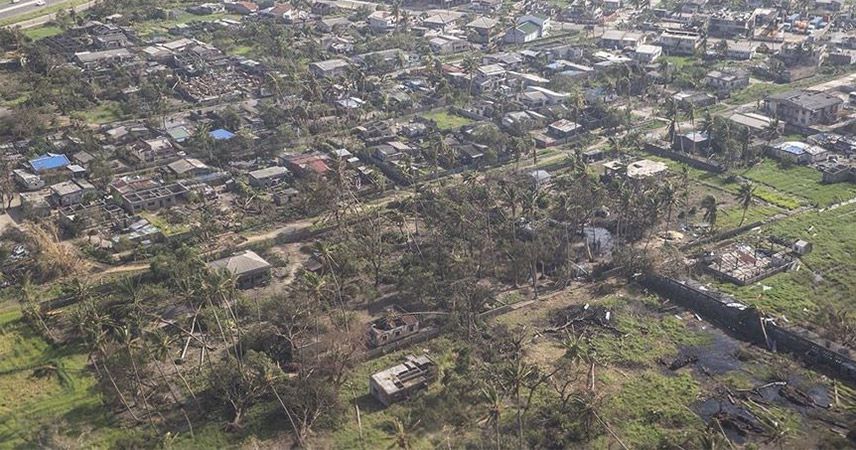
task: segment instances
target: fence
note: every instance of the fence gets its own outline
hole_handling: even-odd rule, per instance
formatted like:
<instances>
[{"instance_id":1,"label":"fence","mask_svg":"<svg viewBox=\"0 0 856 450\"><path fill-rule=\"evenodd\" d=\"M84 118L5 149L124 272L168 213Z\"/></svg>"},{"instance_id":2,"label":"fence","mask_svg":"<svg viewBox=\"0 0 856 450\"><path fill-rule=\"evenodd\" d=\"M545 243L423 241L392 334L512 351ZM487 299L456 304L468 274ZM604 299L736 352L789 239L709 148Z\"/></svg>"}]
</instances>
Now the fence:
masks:
<instances>
[{"instance_id":1,"label":"fence","mask_svg":"<svg viewBox=\"0 0 856 450\"><path fill-rule=\"evenodd\" d=\"M850 350L813 334L807 330L796 327L787 327L781 326L762 316L757 309L743 305L729 296L712 291L705 290L689 281L681 281L657 275L648 275L641 280L642 284L654 291L696 312L718 326L730 331L737 337L765 347L774 352L779 351L791 353L819 369L856 386L856 362L852 358Z\"/></svg>"},{"instance_id":2,"label":"fence","mask_svg":"<svg viewBox=\"0 0 856 450\"><path fill-rule=\"evenodd\" d=\"M725 167L716 161L704 158L697 157L684 153L676 152L652 143L645 143L644 150L655 155L679 161L698 169L716 173L721 173L726 171Z\"/></svg>"}]
</instances>

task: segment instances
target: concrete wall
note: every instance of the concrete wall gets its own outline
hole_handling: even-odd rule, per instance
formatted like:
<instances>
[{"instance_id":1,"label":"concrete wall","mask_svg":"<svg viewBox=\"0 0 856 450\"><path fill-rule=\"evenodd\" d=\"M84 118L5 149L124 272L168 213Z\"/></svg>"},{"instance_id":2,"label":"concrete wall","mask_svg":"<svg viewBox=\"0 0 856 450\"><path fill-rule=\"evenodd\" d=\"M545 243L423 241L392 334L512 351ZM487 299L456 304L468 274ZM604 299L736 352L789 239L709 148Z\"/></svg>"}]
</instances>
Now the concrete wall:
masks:
<instances>
[{"instance_id":1,"label":"concrete wall","mask_svg":"<svg viewBox=\"0 0 856 450\"><path fill-rule=\"evenodd\" d=\"M765 347L772 351L791 353L814 367L851 384L856 386L856 364L851 351L832 342L823 339L806 330L795 327L784 327L765 320L755 308L749 307L742 309L733 305L738 302L729 296L717 292L704 290L690 281L681 281L657 275L649 275L640 280L644 286L696 312L718 326L733 333L737 337Z\"/></svg>"}]
</instances>

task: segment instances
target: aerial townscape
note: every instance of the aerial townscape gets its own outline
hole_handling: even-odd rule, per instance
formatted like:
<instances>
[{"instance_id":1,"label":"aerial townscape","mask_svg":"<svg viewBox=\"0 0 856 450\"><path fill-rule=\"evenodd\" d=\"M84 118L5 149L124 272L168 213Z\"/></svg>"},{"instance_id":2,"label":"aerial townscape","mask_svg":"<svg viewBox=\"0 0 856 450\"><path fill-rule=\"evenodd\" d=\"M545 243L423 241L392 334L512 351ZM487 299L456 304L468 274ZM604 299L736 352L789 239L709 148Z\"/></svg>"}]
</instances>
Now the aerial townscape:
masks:
<instances>
[{"instance_id":1,"label":"aerial townscape","mask_svg":"<svg viewBox=\"0 0 856 450\"><path fill-rule=\"evenodd\" d=\"M0 449L729 449L856 449L856 2L842 0L0 0Z\"/></svg>"}]
</instances>

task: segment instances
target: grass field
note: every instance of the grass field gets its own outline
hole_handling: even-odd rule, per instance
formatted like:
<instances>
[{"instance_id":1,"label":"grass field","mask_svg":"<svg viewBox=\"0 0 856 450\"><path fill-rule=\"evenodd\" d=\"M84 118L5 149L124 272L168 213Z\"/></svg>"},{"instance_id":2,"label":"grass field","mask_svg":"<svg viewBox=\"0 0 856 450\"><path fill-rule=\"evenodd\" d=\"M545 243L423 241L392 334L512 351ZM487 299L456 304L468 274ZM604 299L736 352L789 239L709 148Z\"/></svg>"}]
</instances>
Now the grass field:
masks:
<instances>
[{"instance_id":1,"label":"grass field","mask_svg":"<svg viewBox=\"0 0 856 450\"><path fill-rule=\"evenodd\" d=\"M87 355L75 348L55 348L47 343L22 321L20 311L15 305L0 306L0 448L33 448L32 438L45 426L56 425L62 432L76 440L78 436L85 435L85 442L79 444L97 447L109 447L109 442L119 435L120 429L113 424L108 410L102 406L101 397L95 389L96 380L87 367ZM49 364L62 367L67 377L50 376L42 378L34 376L34 369Z\"/></svg>"},{"instance_id":2,"label":"grass field","mask_svg":"<svg viewBox=\"0 0 856 450\"><path fill-rule=\"evenodd\" d=\"M180 12L176 18L165 20L155 20L136 23L132 26L142 35L149 35L161 33L166 33L169 29L178 25L184 24L196 21L203 22L212 22L223 19L229 19L240 20L240 16L223 13L218 13L206 15L196 15L184 12Z\"/></svg>"},{"instance_id":3,"label":"grass field","mask_svg":"<svg viewBox=\"0 0 856 450\"><path fill-rule=\"evenodd\" d=\"M62 33L62 29L58 27L49 25L33 28L28 29L23 32L27 37L33 40L37 40L57 35Z\"/></svg>"},{"instance_id":4,"label":"grass field","mask_svg":"<svg viewBox=\"0 0 856 450\"><path fill-rule=\"evenodd\" d=\"M119 105L116 101L103 101L90 110L77 112L88 124L103 124L119 120L123 115Z\"/></svg>"},{"instance_id":5,"label":"grass field","mask_svg":"<svg viewBox=\"0 0 856 450\"><path fill-rule=\"evenodd\" d=\"M437 112L434 112L423 115L426 119L433 120L439 129L444 130L456 129L471 123L470 119L466 118L448 111L441 111Z\"/></svg>"},{"instance_id":6,"label":"grass field","mask_svg":"<svg viewBox=\"0 0 856 450\"><path fill-rule=\"evenodd\" d=\"M805 239L813 244L812 252L801 258L803 264L800 270L782 273L750 286L740 287L720 282L721 288L768 311L784 314L790 319L814 321L818 312L830 307L842 307L856 312L856 306L853 302L852 293L856 292L856 211L856 205L850 205L822 212L806 212L778 222L763 230L761 234L781 236L791 239Z\"/></svg>"},{"instance_id":7,"label":"grass field","mask_svg":"<svg viewBox=\"0 0 856 450\"><path fill-rule=\"evenodd\" d=\"M825 184L821 183L821 173L814 168L803 166L793 166L785 168L773 161L767 160L743 172L742 176L780 191L795 196L805 198L809 203L823 207L856 197L856 185L849 183Z\"/></svg>"},{"instance_id":8,"label":"grass field","mask_svg":"<svg viewBox=\"0 0 856 450\"><path fill-rule=\"evenodd\" d=\"M716 224L721 229L732 229L739 226L743 213L742 207L736 206L719 211ZM746 214L745 224L765 220L784 211L774 206L756 204L749 207Z\"/></svg>"}]
</instances>

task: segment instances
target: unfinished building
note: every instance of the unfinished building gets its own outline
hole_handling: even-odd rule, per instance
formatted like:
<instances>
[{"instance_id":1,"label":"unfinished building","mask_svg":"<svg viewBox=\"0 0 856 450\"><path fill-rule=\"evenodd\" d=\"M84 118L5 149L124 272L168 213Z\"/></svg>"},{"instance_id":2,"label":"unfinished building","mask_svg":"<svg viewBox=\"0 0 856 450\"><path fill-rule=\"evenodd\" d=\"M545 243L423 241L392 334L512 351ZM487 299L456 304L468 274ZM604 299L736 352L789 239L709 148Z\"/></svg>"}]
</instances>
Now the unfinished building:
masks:
<instances>
[{"instance_id":1,"label":"unfinished building","mask_svg":"<svg viewBox=\"0 0 856 450\"><path fill-rule=\"evenodd\" d=\"M403 363L373 374L370 379L370 394L385 406L404 400L413 394L426 388L437 376L437 366L427 355L418 356L408 355Z\"/></svg>"},{"instance_id":2,"label":"unfinished building","mask_svg":"<svg viewBox=\"0 0 856 450\"><path fill-rule=\"evenodd\" d=\"M398 307L393 307L386 311L384 316L372 322L369 327L368 338L369 344L374 347L377 347L401 340L409 336L419 333L420 327L420 323L416 316L408 313L404 310Z\"/></svg>"},{"instance_id":3,"label":"unfinished building","mask_svg":"<svg viewBox=\"0 0 856 450\"><path fill-rule=\"evenodd\" d=\"M788 269L794 261L787 248L778 248L771 241L766 249L744 243L739 243L719 249L712 255L705 260L705 269L717 277L741 286L748 285Z\"/></svg>"}]
</instances>

